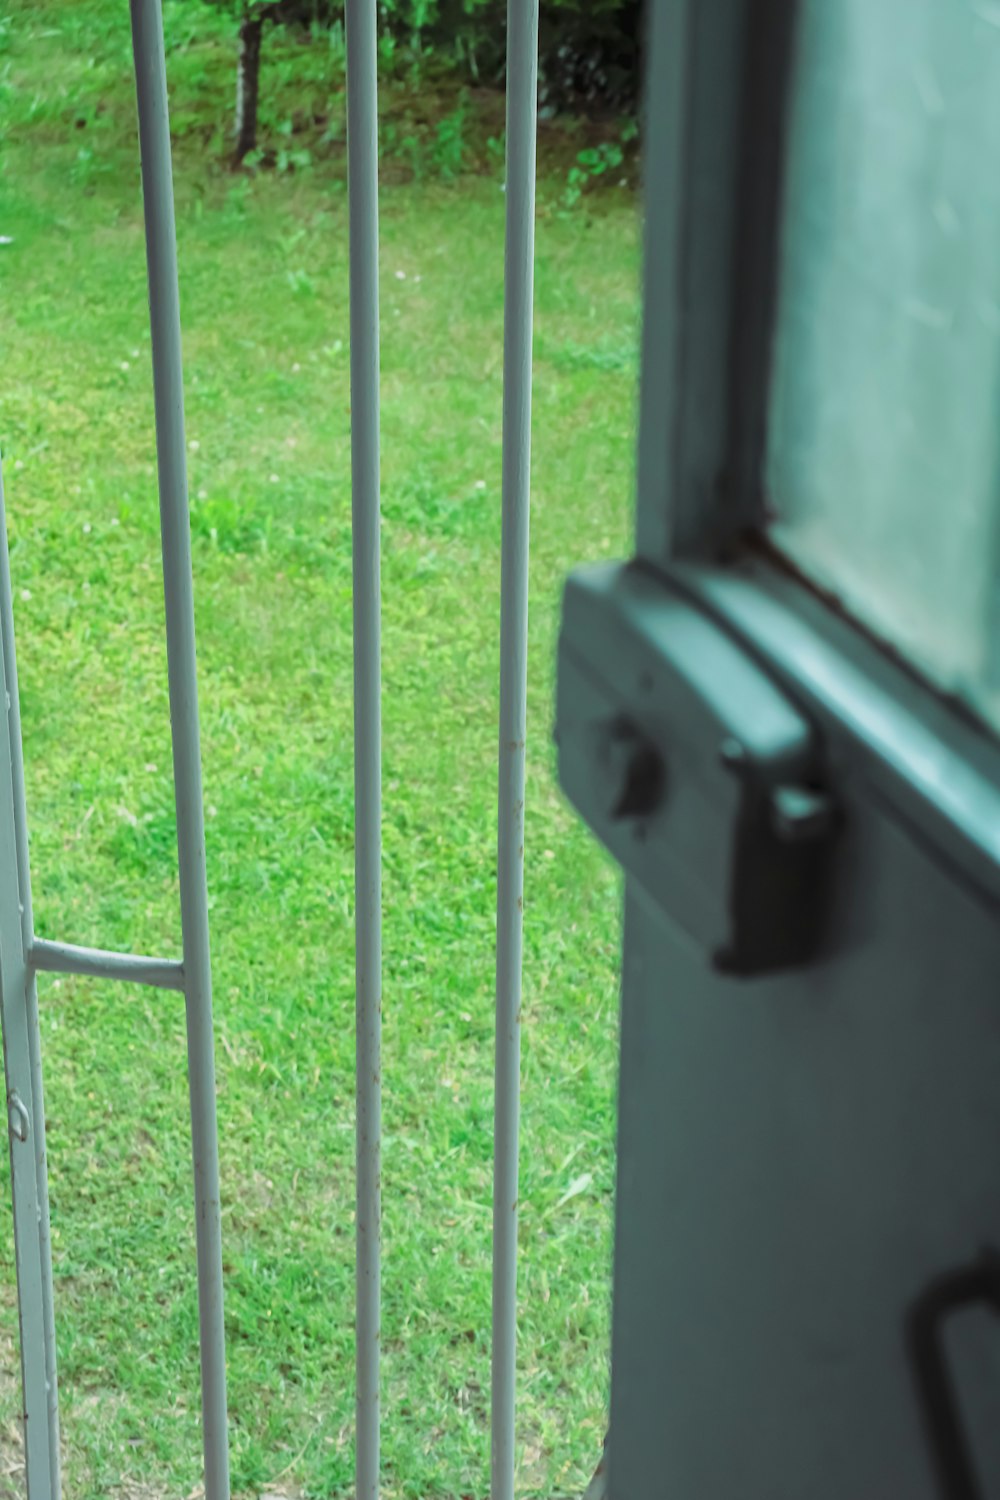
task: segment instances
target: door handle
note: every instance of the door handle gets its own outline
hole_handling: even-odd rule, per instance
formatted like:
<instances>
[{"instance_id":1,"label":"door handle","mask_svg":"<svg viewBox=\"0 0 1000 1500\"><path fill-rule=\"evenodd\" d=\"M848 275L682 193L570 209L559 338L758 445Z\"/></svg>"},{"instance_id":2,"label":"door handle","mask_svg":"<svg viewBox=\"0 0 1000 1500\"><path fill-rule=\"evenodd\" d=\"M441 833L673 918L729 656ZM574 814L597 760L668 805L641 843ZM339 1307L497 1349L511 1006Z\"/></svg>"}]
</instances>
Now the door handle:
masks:
<instances>
[{"instance_id":1,"label":"door handle","mask_svg":"<svg viewBox=\"0 0 1000 1500\"><path fill-rule=\"evenodd\" d=\"M987 1500L978 1481L949 1372L943 1340L946 1321L954 1313L970 1306L987 1305L1000 1317L1000 1254L989 1248L973 1263L935 1278L913 1304L907 1316L906 1337L922 1415L943 1500Z\"/></svg>"}]
</instances>

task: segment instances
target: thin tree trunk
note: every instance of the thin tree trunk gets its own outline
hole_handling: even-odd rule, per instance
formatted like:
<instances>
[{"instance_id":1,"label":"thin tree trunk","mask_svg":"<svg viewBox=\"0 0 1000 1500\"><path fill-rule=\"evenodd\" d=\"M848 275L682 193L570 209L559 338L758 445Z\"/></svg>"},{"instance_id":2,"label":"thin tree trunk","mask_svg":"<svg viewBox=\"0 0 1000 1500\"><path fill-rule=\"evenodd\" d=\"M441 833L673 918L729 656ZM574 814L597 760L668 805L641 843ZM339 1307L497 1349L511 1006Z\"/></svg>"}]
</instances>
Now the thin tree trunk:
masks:
<instances>
[{"instance_id":1,"label":"thin tree trunk","mask_svg":"<svg viewBox=\"0 0 1000 1500\"><path fill-rule=\"evenodd\" d=\"M236 96L234 161L238 166L251 151L256 150L257 134L260 57L263 26L263 17L259 15L244 15L240 28Z\"/></svg>"}]
</instances>

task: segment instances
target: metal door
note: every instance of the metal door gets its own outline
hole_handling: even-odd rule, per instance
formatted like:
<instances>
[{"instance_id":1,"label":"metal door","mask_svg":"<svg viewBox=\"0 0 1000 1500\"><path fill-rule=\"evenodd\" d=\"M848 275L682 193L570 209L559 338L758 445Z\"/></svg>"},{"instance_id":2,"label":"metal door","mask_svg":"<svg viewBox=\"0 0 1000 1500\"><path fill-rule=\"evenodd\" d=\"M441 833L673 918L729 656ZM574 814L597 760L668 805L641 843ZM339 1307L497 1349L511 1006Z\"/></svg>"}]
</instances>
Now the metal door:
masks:
<instances>
[{"instance_id":1,"label":"metal door","mask_svg":"<svg viewBox=\"0 0 1000 1500\"><path fill-rule=\"evenodd\" d=\"M567 584L561 633L556 735L563 788L626 871L609 1478L611 1500L913 1500L1000 1494L1000 994L1000 769L990 671L997 522L995 442L982 416L1000 389L998 347L977 265L998 260L990 224L972 222L991 198L989 179L953 182L996 137L992 104L1000 74L996 8L935 0L795 5L778 0L652 0L646 103L646 273L635 558L620 567L581 568ZM965 559L949 598L947 545L960 524L981 532ZM966 611L975 645L952 670L948 627ZM885 208L902 190L915 208L897 243ZM890 515L899 544L873 563L875 521ZM880 372L870 392L847 382L847 370ZM802 303L801 287L820 283L825 302ZM804 485L819 495L803 527ZM866 494L851 531L843 512Z\"/></svg>"}]
</instances>

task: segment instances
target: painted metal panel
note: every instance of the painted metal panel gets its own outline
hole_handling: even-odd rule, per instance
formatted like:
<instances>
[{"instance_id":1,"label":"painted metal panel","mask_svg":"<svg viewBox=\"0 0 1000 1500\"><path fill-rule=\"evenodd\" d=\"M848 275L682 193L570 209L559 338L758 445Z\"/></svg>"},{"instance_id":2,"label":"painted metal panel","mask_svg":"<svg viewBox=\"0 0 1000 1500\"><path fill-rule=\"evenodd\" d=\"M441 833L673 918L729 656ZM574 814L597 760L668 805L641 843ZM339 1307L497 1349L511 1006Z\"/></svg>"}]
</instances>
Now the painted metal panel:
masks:
<instances>
[{"instance_id":1,"label":"painted metal panel","mask_svg":"<svg viewBox=\"0 0 1000 1500\"><path fill-rule=\"evenodd\" d=\"M996 1164L1000 1151L1000 1032L995 1001L1000 936L995 913L974 897L861 787L848 794L851 848L835 958L802 977L738 984L712 972L699 951L638 892L630 890L626 915L614 1301L611 1494L660 1500L843 1500L843 1496L939 1497L906 1348L907 1311L933 1275L968 1262L985 1243L1000 1243ZM956 1328L948 1335L984 1495L1000 1486L1000 1336L991 1317Z\"/></svg>"},{"instance_id":2,"label":"painted metal panel","mask_svg":"<svg viewBox=\"0 0 1000 1500\"><path fill-rule=\"evenodd\" d=\"M745 528L763 520L762 480L783 117L761 84L770 73L761 38L771 30L782 93L787 79L795 5L749 6L724 0L654 0L648 108L646 290L636 547L655 585L687 588L758 667L773 675L813 725L842 818L824 954L801 971L749 979L721 973L657 897L628 880L623 973L609 1492L617 1500L841 1500L845 1496L991 1495L1000 1484L1000 1338L992 1310L965 1308L940 1336L974 1481L963 1485L925 1394L943 1381L921 1369L913 1314L950 1273L997 1264L976 1259L1000 1244L997 971L999 959L997 747L789 577L762 548L748 561ZM724 567L676 566L709 556Z\"/></svg>"},{"instance_id":3,"label":"painted metal panel","mask_svg":"<svg viewBox=\"0 0 1000 1500\"><path fill-rule=\"evenodd\" d=\"M763 447L775 278L774 250L779 216L783 166L783 131L797 14L796 0L651 0L648 12L643 168L645 214L642 355L637 480L644 499L636 518L636 552L651 563L723 553L765 510L759 471Z\"/></svg>"}]
</instances>

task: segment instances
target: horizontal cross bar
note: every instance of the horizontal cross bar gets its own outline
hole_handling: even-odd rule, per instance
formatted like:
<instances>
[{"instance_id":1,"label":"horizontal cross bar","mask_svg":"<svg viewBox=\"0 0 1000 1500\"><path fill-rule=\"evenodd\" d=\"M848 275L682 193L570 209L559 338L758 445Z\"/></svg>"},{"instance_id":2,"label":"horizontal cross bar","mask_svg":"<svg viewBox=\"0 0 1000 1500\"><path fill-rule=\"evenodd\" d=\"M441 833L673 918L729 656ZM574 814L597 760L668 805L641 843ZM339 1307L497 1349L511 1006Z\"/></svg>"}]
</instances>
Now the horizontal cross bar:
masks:
<instances>
[{"instance_id":1,"label":"horizontal cross bar","mask_svg":"<svg viewBox=\"0 0 1000 1500\"><path fill-rule=\"evenodd\" d=\"M140 955L132 955L56 942L35 937L27 954L28 963L34 970L128 981L165 989L184 990L184 970L181 962Z\"/></svg>"}]
</instances>

